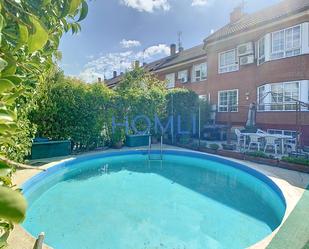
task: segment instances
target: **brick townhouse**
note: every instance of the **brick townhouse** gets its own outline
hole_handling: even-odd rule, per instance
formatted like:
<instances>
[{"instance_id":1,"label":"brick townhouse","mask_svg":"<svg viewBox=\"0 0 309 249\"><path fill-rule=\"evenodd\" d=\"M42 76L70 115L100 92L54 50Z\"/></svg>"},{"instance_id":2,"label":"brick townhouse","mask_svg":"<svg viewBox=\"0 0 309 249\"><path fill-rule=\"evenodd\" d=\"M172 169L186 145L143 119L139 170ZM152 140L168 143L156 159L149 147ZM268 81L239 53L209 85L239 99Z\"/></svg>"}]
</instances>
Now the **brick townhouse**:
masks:
<instances>
[{"instance_id":1,"label":"brick townhouse","mask_svg":"<svg viewBox=\"0 0 309 249\"><path fill-rule=\"evenodd\" d=\"M252 14L244 14L241 7L236 8L231 14L229 23L205 39L204 44L185 50L181 48L176 53L176 46L171 44L171 54L167 57L144 66L145 69L155 73L159 79L166 80L168 88L180 87L194 90L199 95L204 97L217 108L216 122L221 123L232 122L233 126L244 126L247 118L250 103L257 103L257 123L258 127L274 133L293 135L299 130L302 134L302 143L309 145L309 110L308 106L309 100L309 0L284 0L277 4ZM113 79L106 82L110 87L115 87L122 77L114 75Z\"/></svg>"},{"instance_id":2,"label":"brick townhouse","mask_svg":"<svg viewBox=\"0 0 309 249\"><path fill-rule=\"evenodd\" d=\"M216 104L218 112L217 117L217 122L225 122L230 118L234 125L242 125L246 122L249 103L257 103L258 108L257 119L257 126L274 133L295 134L296 130L302 132L302 143L309 144L309 110L307 105L309 100L309 0L285 0L271 7L249 15L245 15L240 8L236 8L231 15L230 23L208 37L204 41L204 48L207 54L208 78L205 86L206 94L210 96L211 103ZM228 113L228 108L233 113Z\"/></svg>"}]
</instances>

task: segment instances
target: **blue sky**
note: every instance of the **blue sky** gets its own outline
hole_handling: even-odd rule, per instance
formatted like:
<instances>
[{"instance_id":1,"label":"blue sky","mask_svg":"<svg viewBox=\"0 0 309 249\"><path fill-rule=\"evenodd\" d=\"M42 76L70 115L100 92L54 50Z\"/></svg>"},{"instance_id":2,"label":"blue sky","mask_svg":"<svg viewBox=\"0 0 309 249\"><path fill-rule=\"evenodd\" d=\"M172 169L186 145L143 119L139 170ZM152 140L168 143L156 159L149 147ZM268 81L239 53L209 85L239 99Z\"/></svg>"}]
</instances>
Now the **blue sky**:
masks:
<instances>
[{"instance_id":1,"label":"blue sky","mask_svg":"<svg viewBox=\"0 0 309 249\"><path fill-rule=\"evenodd\" d=\"M169 45L172 43L177 43L177 32L182 31L182 42L184 48L189 48L202 43L203 39L209 35L212 30L216 30L229 22L229 15L233 8L239 4L242 0L95 0L89 2L89 10L88 17L81 23L82 31L77 35L65 34L61 41L60 49L63 54L63 58L60 64L67 75L79 77L89 82L105 75L107 78L111 77L112 71L124 71L130 66L132 61L136 59L147 62L166 56L169 52ZM280 0L247 0L245 7L246 13L251 13L255 11L278 2Z\"/></svg>"}]
</instances>

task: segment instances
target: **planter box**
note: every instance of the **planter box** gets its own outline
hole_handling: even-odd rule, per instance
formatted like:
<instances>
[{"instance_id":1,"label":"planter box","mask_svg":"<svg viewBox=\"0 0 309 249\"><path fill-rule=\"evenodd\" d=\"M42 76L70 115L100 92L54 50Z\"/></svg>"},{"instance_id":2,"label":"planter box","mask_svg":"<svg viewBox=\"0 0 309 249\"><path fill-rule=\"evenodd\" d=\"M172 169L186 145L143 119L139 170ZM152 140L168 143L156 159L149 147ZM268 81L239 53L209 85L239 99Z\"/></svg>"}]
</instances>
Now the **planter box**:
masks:
<instances>
[{"instance_id":1,"label":"planter box","mask_svg":"<svg viewBox=\"0 0 309 249\"><path fill-rule=\"evenodd\" d=\"M269 165L272 166L276 166L274 167L278 166L278 160L276 159L265 158L259 157L255 157L247 155L244 155L244 160L245 160L256 163Z\"/></svg>"},{"instance_id":2,"label":"planter box","mask_svg":"<svg viewBox=\"0 0 309 249\"><path fill-rule=\"evenodd\" d=\"M224 150L219 150L217 154L221 156L232 158L240 160L244 160L244 154L236 151Z\"/></svg>"},{"instance_id":3,"label":"planter box","mask_svg":"<svg viewBox=\"0 0 309 249\"><path fill-rule=\"evenodd\" d=\"M175 146L182 148L193 150L197 150L197 147L195 147L191 144L182 144L176 143Z\"/></svg>"},{"instance_id":4,"label":"planter box","mask_svg":"<svg viewBox=\"0 0 309 249\"><path fill-rule=\"evenodd\" d=\"M31 159L36 159L49 158L56 157L67 156L71 154L71 141L67 140L68 141L51 141L39 142L35 142L32 144L31 153Z\"/></svg>"},{"instance_id":5,"label":"planter box","mask_svg":"<svg viewBox=\"0 0 309 249\"><path fill-rule=\"evenodd\" d=\"M211 154L218 154L218 150L214 150L209 148L199 148L199 151Z\"/></svg>"},{"instance_id":6,"label":"planter box","mask_svg":"<svg viewBox=\"0 0 309 249\"><path fill-rule=\"evenodd\" d=\"M149 145L149 135L127 135L126 138L126 145L129 147L134 147L145 146Z\"/></svg>"},{"instance_id":7,"label":"planter box","mask_svg":"<svg viewBox=\"0 0 309 249\"><path fill-rule=\"evenodd\" d=\"M297 171L305 173L309 173L309 166L308 166L297 164L281 161L279 161L278 166L278 167L290 170Z\"/></svg>"}]
</instances>

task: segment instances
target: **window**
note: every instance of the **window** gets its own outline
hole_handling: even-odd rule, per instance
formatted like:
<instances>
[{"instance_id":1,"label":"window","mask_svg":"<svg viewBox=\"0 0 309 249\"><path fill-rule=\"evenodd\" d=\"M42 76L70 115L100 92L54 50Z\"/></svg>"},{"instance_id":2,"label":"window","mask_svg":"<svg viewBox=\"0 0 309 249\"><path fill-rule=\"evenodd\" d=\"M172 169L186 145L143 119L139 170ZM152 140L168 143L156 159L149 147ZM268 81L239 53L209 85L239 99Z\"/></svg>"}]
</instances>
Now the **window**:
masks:
<instances>
[{"instance_id":1,"label":"window","mask_svg":"<svg viewBox=\"0 0 309 249\"><path fill-rule=\"evenodd\" d=\"M181 83L185 83L188 82L188 71L186 70L182 70L184 71L179 71L178 74L178 79Z\"/></svg>"},{"instance_id":2,"label":"window","mask_svg":"<svg viewBox=\"0 0 309 249\"><path fill-rule=\"evenodd\" d=\"M258 42L258 64L261 64L265 62L265 37L261 38Z\"/></svg>"},{"instance_id":3,"label":"window","mask_svg":"<svg viewBox=\"0 0 309 249\"><path fill-rule=\"evenodd\" d=\"M238 90L229 90L225 91L219 91L218 95L218 100L219 112L228 112L230 108L231 113L232 112L237 112L238 110Z\"/></svg>"},{"instance_id":4,"label":"window","mask_svg":"<svg viewBox=\"0 0 309 249\"><path fill-rule=\"evenodd\" d=\"M300 96L299 89L299 82L293 82L289 83L285 83L284 86L284 94L283 98L284 104L284 109L287 110L296 110L297 106L296 104L296 100L298 101Z\"/></svg>"},{"instance_id":5,"label":"window","mask_svg":"<svg viewBox=\"0 0 309 249\"><path fill-rule=\"evenodd\" d=\"M176 87L175 86L175 73L170 74L166 75L165 79L166 77L167 87L168 89Z\"/></svg>"},{"instance_id":6,"label":"window","mask_svg":"<svg viewBox=\"0 0 309 249\"><path fill-rule=\"evenodd\" d=\"M233 49L219 54L219 73L224 73L236 71L239 69L236 56L236 49Z\"/></svg>"},{"instance_id":7,"label":"window","mask_svg":"<svg viewBox=\"0 0 309 249\"><path fill-rule=\"evenodd\" d=\"M265 103L264 99L266 98L266 91L265 86L262 86L258 88L258 110L263 111L265 110L265 106L264 101Z\"/></svg>"},{"instance_id":8,"label":"window","mask_svg":"<svg viewBox=\"0 0 309 249\"><path fill-rule=\"evenodd\" d=\"M301 26L299 25L297 26L278 31L272 33L272 42L271 47L272 59L278 59L286 57L295 56L300 54L301 52Z\"/></svg>"},{"instance_id":9,"label":"window","mask_svg":"<svg viewBox=\"0 0 309 249\"><path fill-rule=\"evenodd\" d=\"M259 110L262 111L266 110L275 111L291 111L296 110L297 106L296 102L300 100L300 82L286 82L284 83L280 83L268 84L258 88L258 96ZM266 92L266 88L269 90Z\"/></svg>"},{"instance_id":10,"label":"window","mask_svg":"<svg viewBox=\"0 0 309 249\"><path fill-rule=\"evenodd\" d=\"M203 64L194 65L193 68L192 76L193 82L197 82L199 81L206 80L207 78L207 64L205 63L201 63Z\"/></svg>"}]
</instances>

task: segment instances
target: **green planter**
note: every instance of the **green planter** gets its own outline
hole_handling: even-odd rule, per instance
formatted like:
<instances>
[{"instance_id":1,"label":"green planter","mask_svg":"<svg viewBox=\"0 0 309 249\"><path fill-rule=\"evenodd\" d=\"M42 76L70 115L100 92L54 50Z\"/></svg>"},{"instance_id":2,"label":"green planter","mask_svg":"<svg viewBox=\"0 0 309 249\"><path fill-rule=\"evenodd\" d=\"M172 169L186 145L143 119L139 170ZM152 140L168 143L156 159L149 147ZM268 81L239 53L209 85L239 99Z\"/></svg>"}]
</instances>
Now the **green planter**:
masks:
<instances>
[{"instance_id":1,"label":"green planter","mask_svg":"<svg viewBox=\"0 0 309 249\"><path fill-rule=\"evenodd\" d=\"M126 146L130 147L134 147L147 146L149 145L149 135L127 135L126 138Z\"/></svg>"},{"instance_id":2,"label":"green planter","mask_svg":"<svg viewBox=\"0 0 309 249\"><path fill-rule=\"evenodd\" d=\"M32 144L31 153L31 159L35 159L50 158L54 157L67 156L71 154L71 141L65 140L67 141L57 141L39 142L35 142Z\"/></svg>"}]
</instances>

